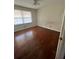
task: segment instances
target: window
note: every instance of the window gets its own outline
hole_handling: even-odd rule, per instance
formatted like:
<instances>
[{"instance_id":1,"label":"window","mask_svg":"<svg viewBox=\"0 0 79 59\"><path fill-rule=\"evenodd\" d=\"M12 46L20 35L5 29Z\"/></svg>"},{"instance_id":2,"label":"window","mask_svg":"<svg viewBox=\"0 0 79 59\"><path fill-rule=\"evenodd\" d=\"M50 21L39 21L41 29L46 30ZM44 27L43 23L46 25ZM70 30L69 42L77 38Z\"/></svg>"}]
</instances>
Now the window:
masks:
<instances>
[{"instance_id":1,"label":"window","mask_svg":"<svg viewBox=\"0 0 79 59\"><path fill-rule=\"evenodd\" d=\"M31 13L29 12L23 11L23 15L24 23L31 23L32 21Z\"/></svg>"},{"instance_id":2,"label":"window","mask_svg":"<svg viewBox=\"0 0 79 59\"><path fill-rule=\"evenodd\" d=\"M32 23L32 19L31 12L27 11L19 10L14 10L14 25L26 24L27 23Z\"/></svg>"}]
</instances>

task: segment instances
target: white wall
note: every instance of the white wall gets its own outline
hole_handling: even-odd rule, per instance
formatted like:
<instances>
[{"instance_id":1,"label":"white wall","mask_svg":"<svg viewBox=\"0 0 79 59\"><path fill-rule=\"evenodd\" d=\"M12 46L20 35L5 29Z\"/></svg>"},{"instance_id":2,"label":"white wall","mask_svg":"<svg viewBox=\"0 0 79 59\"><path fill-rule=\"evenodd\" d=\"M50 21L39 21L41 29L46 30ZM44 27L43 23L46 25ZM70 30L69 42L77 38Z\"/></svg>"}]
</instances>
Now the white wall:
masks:
<instances>
[{"instance_id":1,"label":"white wall","mask_svg":"<svg viewBox=\"0 0 79 59\"><path fill-rule=\"evenodd\" d=\"M61 29L62 19L64 11L64 0L56 0L55 2L52 0L49 2L48 3L48 4L39 9L38 10L38 25L43 27L48 28L53 30L61 32L60 31Z\"/></svg>"},{"instance_id":2,"label":"white wall","mask_svg":"<svg viewBox=\"0 0 79 59\"><path fill-rule=\"evenodd\" d=\"M16 31L28 28L34 26L38 25L37 24L37 10L35 9L27 8L16 5L15 4L14 8L17 9L29 11L31 11L32 15L32 23L25 24L21 25L18 25L14 26L14 31Z\"/></svg>"}]
</instances>

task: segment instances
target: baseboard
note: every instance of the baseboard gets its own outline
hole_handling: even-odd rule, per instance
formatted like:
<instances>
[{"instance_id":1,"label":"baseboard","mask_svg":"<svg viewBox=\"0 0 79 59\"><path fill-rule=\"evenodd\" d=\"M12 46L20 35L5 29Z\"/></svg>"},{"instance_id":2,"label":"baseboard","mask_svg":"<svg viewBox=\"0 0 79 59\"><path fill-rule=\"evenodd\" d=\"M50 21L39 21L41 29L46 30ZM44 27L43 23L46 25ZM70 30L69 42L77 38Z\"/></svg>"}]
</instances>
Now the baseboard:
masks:
<instances>
[{"instance_id":1,"label":"baseboard","mask_svg":"<svg viewBox=\"0 0 79 59\"><path fill-rule=\"evenodd\" d=\"M51 29L47 27L38 25L37 26L47 29L52 30L57 32L61 32L59 30Z\"/></svg>"}]
</instances>

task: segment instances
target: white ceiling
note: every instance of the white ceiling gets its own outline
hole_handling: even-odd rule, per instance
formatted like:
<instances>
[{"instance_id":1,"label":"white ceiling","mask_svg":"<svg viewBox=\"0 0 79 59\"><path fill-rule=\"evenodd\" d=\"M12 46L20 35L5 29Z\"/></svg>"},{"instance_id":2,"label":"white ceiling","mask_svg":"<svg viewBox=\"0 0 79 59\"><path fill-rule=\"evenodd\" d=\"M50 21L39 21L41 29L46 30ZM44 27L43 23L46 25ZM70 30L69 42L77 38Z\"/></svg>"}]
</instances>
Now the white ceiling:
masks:
<instances>
[{"instance_id":1,"label":"white ceiling","mask_svg":"<svg viewBox=\"0 0 79 59\"><path fill-rule=\"evenodd\" d=\"M45 5L50 4L56 5L56 4L60 5L61 3L63 6L64 0L39 0L40 5L35 6L33 5L34 1L32 0L15 0L14 3L14 4L19 5L26 7L37 9L38 9L45 6Z\"/></svg>"}]
</instances>

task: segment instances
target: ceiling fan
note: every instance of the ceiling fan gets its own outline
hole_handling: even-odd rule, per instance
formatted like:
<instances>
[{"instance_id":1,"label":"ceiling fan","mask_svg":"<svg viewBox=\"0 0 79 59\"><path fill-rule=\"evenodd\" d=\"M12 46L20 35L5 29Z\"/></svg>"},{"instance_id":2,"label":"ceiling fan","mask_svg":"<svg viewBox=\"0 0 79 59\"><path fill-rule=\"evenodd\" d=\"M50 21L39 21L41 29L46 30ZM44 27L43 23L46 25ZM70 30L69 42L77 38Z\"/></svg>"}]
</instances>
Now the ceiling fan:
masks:
<instances>
[{"instance_id":1,"label":"ceiling fan","mask_svg":"<svg viewBox=\"0 0 79 59\"><path fill-rule=\"evenodd\" d=\"M40 5L39 1L41 0L32 0L34 1L33 5Z\"/></svg>"}]
</instances>

